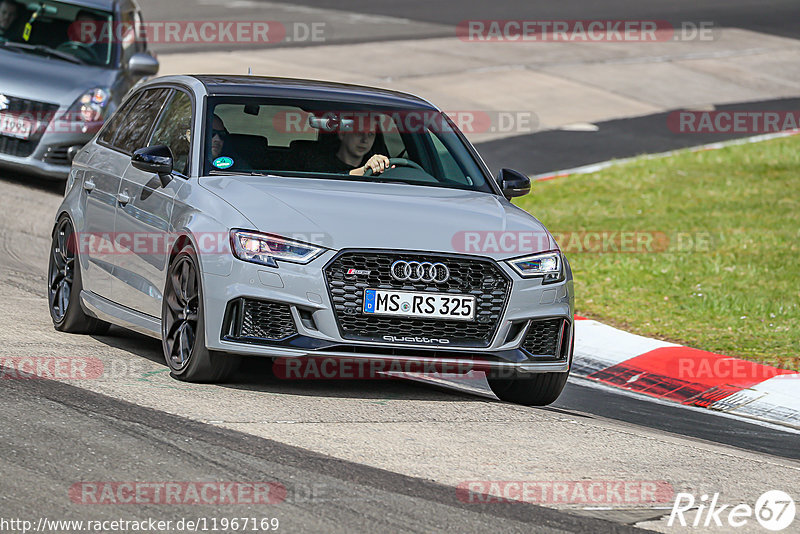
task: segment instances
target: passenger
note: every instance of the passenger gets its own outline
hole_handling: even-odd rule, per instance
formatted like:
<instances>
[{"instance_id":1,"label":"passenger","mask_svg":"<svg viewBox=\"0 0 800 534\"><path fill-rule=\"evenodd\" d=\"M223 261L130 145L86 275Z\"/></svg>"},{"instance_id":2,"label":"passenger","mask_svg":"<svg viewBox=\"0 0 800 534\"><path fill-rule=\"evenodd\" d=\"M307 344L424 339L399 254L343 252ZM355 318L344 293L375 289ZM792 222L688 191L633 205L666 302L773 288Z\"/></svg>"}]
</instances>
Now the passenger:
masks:
<instances>
[{"instance_id":1,"label":"passenger","mask_svg":"<svg viewBox=\"0 0 800 534\"><path fill-rule=\"evenodd\" d=\"M221 156L223 148L224 148L225 140L229 134L221 118L215 114L213 118L211 136L211 156L212 160Z\"/></svg>"},{"instance_id":2,"label":"passenger","mask_svg":"<svg viewBox=\"0 0 800 534\"><path fill-rule=\"evenodd\" d=\"M235 151L235 147L229 146L225 147L229 134L221 118L216 113L213 117L210 144L210 155L209 162L213 168L221 170L235 170L234 167L238 169L249 168L249 164ZM217 158L227 158L224 160L217 162Z\"/></svg>"},{"instance_id":3,"label":"passenger","mask_svg":"<svg viewBox=\"0 0 800 534\"><path fill-rule=\"evenodd\" d=\"M20 10L19 4L12 0L0 0L0 40L7 40L11 38L11 29L16 20Z\"/></svg>"}]
</instances>

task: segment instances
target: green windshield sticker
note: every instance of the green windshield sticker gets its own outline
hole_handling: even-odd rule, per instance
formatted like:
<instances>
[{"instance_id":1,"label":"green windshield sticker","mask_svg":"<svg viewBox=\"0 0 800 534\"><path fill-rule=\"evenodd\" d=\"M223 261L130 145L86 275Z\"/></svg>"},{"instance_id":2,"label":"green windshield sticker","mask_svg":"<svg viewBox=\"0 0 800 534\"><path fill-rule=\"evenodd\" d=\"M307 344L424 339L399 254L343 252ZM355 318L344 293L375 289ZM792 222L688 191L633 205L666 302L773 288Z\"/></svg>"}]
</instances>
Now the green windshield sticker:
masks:
<instances>
[{"instance_id":1,"label":"green windshield sticker","mask_svg":"<svg viewBox=\"0 0 800 534\"><path fill-rule=\"evenodd\" d=\"M219 169L225 169L229 168L234 165L234 160L229 157L219 157L212 162L213 166Z\"/></svg>"}]
</instances>

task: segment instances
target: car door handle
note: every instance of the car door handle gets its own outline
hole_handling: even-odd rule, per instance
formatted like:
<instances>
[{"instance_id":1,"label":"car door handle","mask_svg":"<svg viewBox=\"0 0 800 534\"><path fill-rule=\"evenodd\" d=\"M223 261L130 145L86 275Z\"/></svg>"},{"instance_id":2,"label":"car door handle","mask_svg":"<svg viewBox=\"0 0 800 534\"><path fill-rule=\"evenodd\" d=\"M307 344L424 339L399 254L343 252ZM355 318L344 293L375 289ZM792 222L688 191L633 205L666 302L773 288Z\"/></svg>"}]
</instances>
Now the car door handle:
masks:
<instances>
[{"instance_id":1,"label":"car door handle","mask_svg":"<svg viewBox=\"0 0 800 534\"><path fill-rule=\"evenodd\" d=\"M131 199L127 192L122 192L117 194L117 200L120 205L123 206L127 205L130 201Z\"/></svg>"},{"instance_id":2,"label":"car door handle","mask_svg":"<svg viewBox=\"0 0 800 534\"><path fill-rule=\"evenodd\" d=\"M88 192L92 192L95 188L96 186L94 182L90 180L86 180L83 184L83 188Z\"/></svg>"}]
</instances>

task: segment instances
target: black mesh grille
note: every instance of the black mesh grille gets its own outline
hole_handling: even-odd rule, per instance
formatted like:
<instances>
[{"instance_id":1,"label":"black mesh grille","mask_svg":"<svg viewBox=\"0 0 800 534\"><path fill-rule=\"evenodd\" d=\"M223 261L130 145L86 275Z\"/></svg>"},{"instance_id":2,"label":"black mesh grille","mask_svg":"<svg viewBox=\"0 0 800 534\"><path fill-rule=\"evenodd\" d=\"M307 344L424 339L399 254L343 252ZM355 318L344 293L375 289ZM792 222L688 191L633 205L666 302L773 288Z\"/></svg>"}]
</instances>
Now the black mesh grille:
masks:
<instances>
[{"instance_id":1,"label":"black mesh grille","mask_svg":"<svg viewBox=\"0 0 800 534\"><path fill-rule=\"evenodd\" d=\"M229 307L234 315L230 319L234 323L230 338L251 338L269 340L282 340L297 333L296 328L289 305L280 303L248 299L241 299L236 307ZM241 322L237 325L239 317L235 317L235 313L241 313Z\"/></svg>"},{"instance_id":2,"label":"black mesh grille","mask_svg":"<svg viewBox=\"0 0 800 534\"><path fill-rule=\"evenodd\" d=\"M0 135L0 153L21 157L29 157L34 151L38 144L38 140L22 140L6 136Z\"/></svg>"},{"instance_id":3,"label":"black mesh grille","mask_svg":"<svg viewBox=\"0 0 800 534\"><path fill-rule=\"evenodd\" d=\"M69 146L50 146L45 153L43 159L46 163L57 165L67 165L70 163L68 153Z\"/></svg>"},{"instance_id":4,"label":"black mesh grille","mask_svg":"<svg viewBox=\"0 0 800 534\"><path fill-rule=\"evenodd\" d=\"M329 290L342 337L349 340L384 342L383 336L387 335L409 337L447 338L450 342L447 346L472 347L485 347L490 344L504 310L511 283L498 266L490 260L433 254L394 252L345 252L333 260L325 269ZM363 314L364 289L387 289L472 295L476 297L476 321L458 321L374 316ZM444 263L450 270L450 279L442 284L419 282L398 282L390 274L391 265L397 260L425 262L434 261ZM367 274L350 275L346 274L349 269L371 272Z\"/></svg>"},{"instance_id":5,"label":"black mesh grille","mask_svg":"<svg viewBox=\"0 0 800 534\"><path fill-rule=\"evenodd\" d=\"M525 351L532 355L556 357L559 341L559 335L561 331L561 326L564 320L559 318L557 319L538 320L532 322L527 333L522 346Z\"/></svg>"},{"instance_id":6,"label":"black mesh grille","mask_svg":"<svg viewBox=\"0 0 800 534\"><path fill-rule=\"evenodd\" d=\"M5 107L0 113L14 115L21 115L35 123L30 139L24 140L0 134L0 153L8 154L21 157L28 157L34 152L42 135L58 109L58 105L19 98L5 95L5 99L8 101Z\"/></svg>"}]
</instances>

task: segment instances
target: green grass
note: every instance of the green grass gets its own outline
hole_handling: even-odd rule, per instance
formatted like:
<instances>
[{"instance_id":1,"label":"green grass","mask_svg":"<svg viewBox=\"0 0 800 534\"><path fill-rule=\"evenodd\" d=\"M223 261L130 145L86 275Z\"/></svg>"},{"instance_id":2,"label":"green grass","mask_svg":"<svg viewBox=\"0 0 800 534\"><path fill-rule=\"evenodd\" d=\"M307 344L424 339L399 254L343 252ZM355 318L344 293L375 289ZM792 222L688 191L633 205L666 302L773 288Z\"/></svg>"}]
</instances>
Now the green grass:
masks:
<instances>
[{"instance_id":1,"label":"green grass","mask_svg":"<svg viewBox=\"0 0 800 534\"><path fill-rule=\"evenodd\" d=\"M589 175L579 175L534 184L532 194L514 202L539 218L554 233L598 231L659 232L650 252L581 251L586 241L574 241L574 234L560 240L574 271L577 313L643 335L673 341L705 350L800 370L800 136L713 151L685 153L663 159L639 160ZM687 236L702 243L689 250Z\"/></svg>"}]
</instances>

